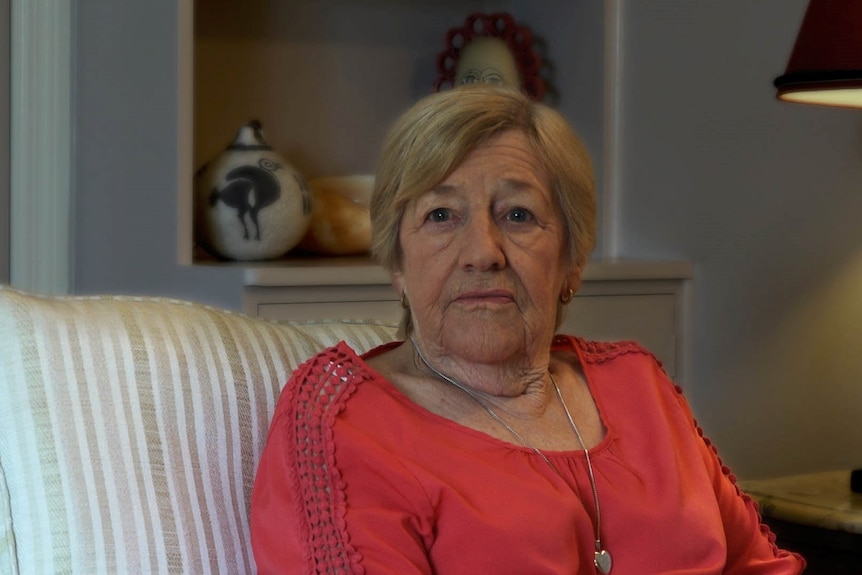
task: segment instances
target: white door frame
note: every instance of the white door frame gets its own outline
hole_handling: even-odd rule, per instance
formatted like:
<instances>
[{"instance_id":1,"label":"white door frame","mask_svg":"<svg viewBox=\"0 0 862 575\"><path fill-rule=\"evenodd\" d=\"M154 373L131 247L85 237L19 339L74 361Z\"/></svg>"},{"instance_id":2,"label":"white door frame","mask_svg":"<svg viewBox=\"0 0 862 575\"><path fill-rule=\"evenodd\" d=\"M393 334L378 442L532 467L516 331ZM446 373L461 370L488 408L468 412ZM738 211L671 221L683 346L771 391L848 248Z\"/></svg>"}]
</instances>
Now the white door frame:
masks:
<instances>
[{"instance_id":1,"label":"white door frame","mask_svg":"<svg viewBox=\"0 0 862 575\"><path fill-rule=\"evenodd\" d=\"M10 75L10 276L12 286L44 293L67 294L71 288L73 247L72 242L72 115L74 103L72 99L72 32L73 0L11 0L10 21L11 36Z\"/></svg>"},{"instance_id":2,"label":"white door frame","mask_svg":"<svg viewBox=\"0 0 862 575\"><path fill-rule=\"evenodd\" d=\"M10 258L10 193L9 189L10 179L9 167L10 161L10 128L9 124L10 114L9 96L10 76L10 7L9 0L0 0L0 283L8 283L10 278L9 262Z\"/></svg>"}]
</instances>

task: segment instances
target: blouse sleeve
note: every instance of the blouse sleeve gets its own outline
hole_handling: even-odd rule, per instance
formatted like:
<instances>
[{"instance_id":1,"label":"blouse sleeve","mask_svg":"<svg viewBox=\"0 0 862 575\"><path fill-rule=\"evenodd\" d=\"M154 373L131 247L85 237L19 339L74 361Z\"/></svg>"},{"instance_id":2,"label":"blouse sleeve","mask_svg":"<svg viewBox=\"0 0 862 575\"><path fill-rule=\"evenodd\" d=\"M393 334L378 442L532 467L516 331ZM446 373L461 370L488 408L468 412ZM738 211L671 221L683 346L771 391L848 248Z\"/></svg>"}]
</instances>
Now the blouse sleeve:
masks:
<instances>
[{"instance_id":1,"label":"blouse sleeve","mask_svg":"<svg viewBox=\"0 0 862 575\"><path fill-rule=\"evenodd\" d=\"M351 447L339 444L337 460L333 430L338 416L363 375L347 365L349 358L344 349L332 348L298 368L281 394L257 471L251 501L250 519L252 546L258 571L261 575L278 573L309 574L325 573L422 575L431 573L421 540L412 525L408 510L386 499L397 496L374 482L385 481L385 474L368 468L369 462L351 461ZM346 487L349 483L358 500L347 500Z\"/></svg>"},{"instance_id":2,"label":"blouse sleeve","mask_svg":"<svg viewBox=\"0 0 862 575\"><path fill-rule=\"evenodd\" d=\"M778 548L775 543L775 536L762 521L754 501L737 487L735 477L729 468L722 463L716 448L705 435L694 419L680 389L676 388L679 400L688 414L696 432L700 436L702 455L713 485L723 522L727 545L727 560L724 575L795 575L801 573L805 566L805 561L800 555Z\"/></svg>"}]
</instances>

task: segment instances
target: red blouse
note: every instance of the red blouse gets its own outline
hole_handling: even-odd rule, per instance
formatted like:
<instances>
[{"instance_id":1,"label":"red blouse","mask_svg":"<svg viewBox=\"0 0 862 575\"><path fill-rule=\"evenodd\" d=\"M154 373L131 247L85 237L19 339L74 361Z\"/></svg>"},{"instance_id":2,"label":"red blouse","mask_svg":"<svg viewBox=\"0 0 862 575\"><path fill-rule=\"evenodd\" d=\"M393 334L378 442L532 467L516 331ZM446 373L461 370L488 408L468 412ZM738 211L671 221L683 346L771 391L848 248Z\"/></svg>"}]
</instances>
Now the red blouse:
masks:
<instances>
[{"instance_id":1,"label":"red blouse","mask_svg":"<svg viewBox=\"0 0 862 575\"><path fill-rule=\"evenodd\" d=\"M257 474L251 505L252 546L260 573L499 575L594 574L594 504L583 451L546 452L562 477L531 449L504 442L431 413L410 401L343 343L314 356L294 373L281 395ZM602 512L602 542L613 558L613 574L797 574L805 564L800 556L778 549L750 498L740 492L710 442L704 438L678 388L671 383L655 358L634 343L598 343L557 335L553 348L576 351L608 434L590 453ZM367 358L400 344L394 343L370 351Z\"/></svg>"}]
</instances>

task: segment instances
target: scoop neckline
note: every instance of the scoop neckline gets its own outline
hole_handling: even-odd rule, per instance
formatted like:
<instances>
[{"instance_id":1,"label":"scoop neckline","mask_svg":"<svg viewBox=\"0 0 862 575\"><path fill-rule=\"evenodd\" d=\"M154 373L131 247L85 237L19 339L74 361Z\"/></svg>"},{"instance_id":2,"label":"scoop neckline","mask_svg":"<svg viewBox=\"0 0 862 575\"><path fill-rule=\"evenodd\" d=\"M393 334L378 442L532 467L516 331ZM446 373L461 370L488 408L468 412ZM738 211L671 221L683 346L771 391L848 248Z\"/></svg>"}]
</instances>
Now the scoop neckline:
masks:
<instances>
[{"instance_id":1,"label":"scoop neckline","mask_svg":"<svg viewBox=\"0 0 862 575\"><path fill-rule=\"evenodd\" d=\"M396 348L405 343L404 341L395 341L380 345L360 355L347 346L356 361L369 373L370 377L381 389L413 412L427 420L440 424L456 432L468 435L495 445L539 457L532 448L519 443L504 440L437 414L414 402L367 362L366 357L371 357ZM588 450L590 457L596 456L608 450L615 436L611 423L607 418L599 397L596 393L596 387L591 379L576 339L569 336L554 336L551 349L571 349L577 355L584 372L584 377L602 423L606 431L601 441ZM573 457L586 459L585 449L559 450L550 450L540 449L541 453L550 458L562 458L569 459Z\"/></svg>"}]
</instances>

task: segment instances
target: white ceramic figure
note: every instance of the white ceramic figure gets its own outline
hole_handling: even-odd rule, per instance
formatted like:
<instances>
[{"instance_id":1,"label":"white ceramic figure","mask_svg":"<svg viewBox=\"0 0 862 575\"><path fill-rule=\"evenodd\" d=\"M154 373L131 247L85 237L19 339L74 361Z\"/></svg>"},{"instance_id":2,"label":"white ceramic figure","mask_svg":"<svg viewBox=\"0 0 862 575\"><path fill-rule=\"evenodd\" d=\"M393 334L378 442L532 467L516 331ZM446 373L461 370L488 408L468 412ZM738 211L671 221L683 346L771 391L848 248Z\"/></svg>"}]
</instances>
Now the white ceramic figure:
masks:
<instances>
[{"instance_id":1,"label":"white ceramic figure","mask_svg":"<svg viewBox=\"0 0 862 575\"><path fill-rule=\"evenodd\" d=\"M468 15L462 26L450 29L446 35L446 47L437 56L436 62L439 75L434 84L435 91L465 84L488 83L508 86L523 92L533 99L541 102L549 89L542 75L543 59L534 46L532 33L528 27L518 25L510 14L503 12L488 14L476 12Z\"/></svg>"},{"instance_id":2,"label":"white ceramic figure","mask_svg":"<svg viewBox=\"0 0 862 575\"><path fill-rule=\"evenodd\" d=\"M264 138L260 122L252 121L240 128L234 141L218 156L199 171L195 181L195 221L196 239L202 247L217 257L235 260L258 260L279 258L296 246L307 231L312 213L312 197L304 177L270 147Z\"/></svg>"}]
</instances>

